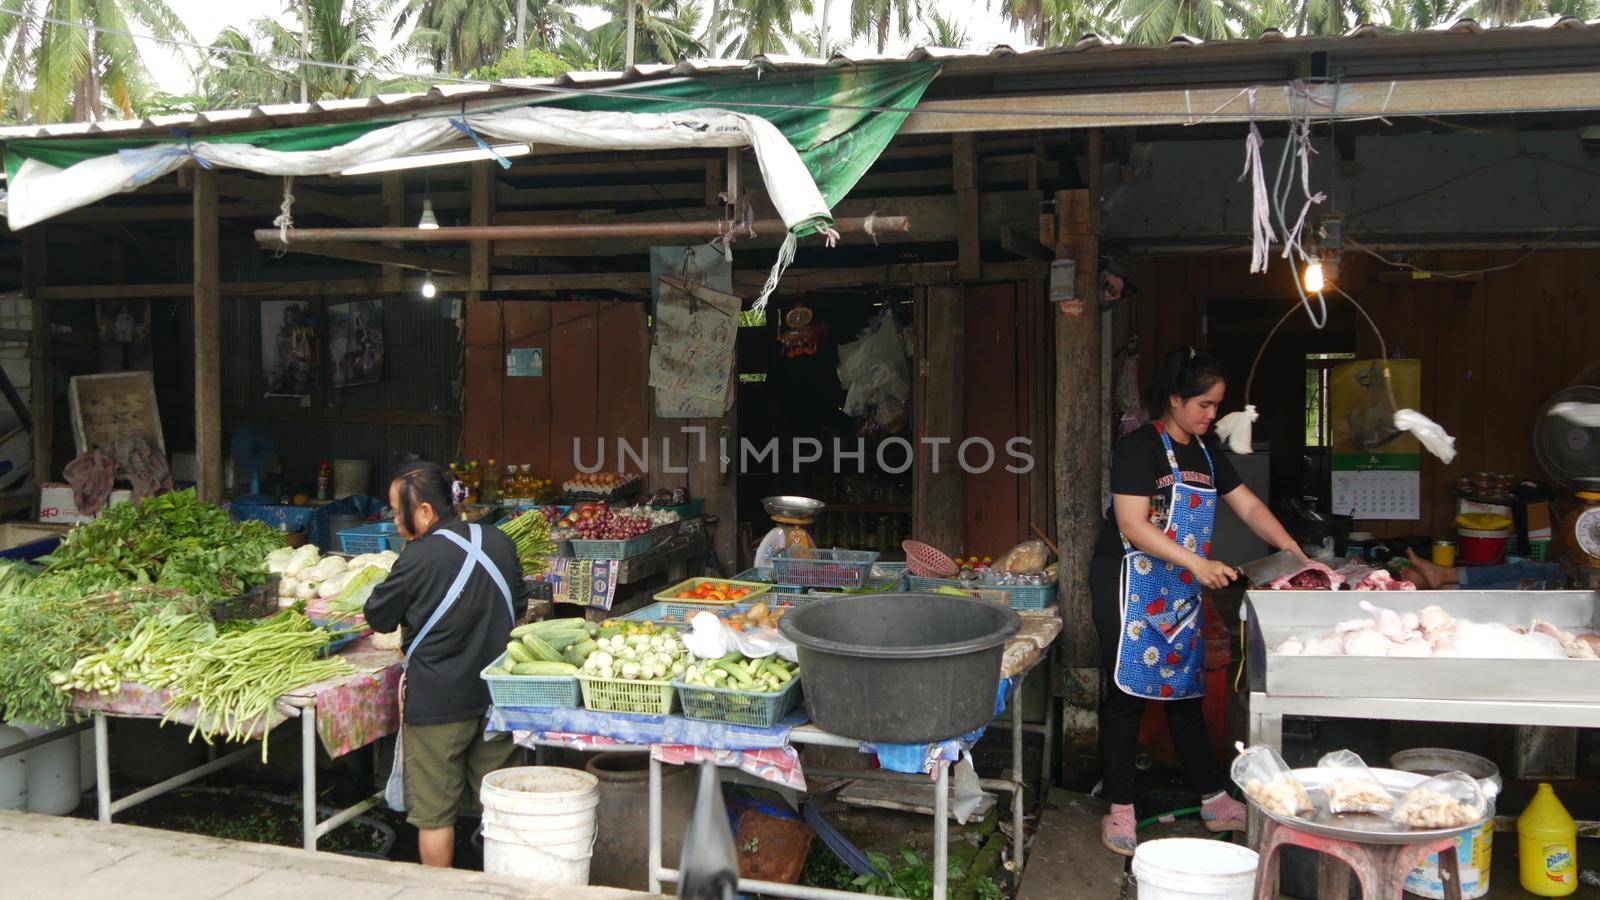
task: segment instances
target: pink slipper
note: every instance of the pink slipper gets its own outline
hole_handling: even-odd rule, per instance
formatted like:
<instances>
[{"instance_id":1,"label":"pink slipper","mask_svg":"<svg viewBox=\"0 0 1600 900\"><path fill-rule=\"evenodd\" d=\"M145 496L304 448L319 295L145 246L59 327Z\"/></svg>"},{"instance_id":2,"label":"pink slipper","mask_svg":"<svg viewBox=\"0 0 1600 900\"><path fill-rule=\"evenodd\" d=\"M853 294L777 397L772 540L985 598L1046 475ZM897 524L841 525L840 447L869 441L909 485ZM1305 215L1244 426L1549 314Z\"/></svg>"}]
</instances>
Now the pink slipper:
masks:
<instances>
[{"instance_id":1,"label":"pink slipper","mask_svg":"<svg viewBox=\"0 0 1600 900\"><path fill-rule=\"evenodd\" d=\"M1130 857L1134 855L1137 844L1135 815L1133 805L1112 804L1110 813L1102 818L1102 843L1108 849L1117 854Z\"/></svg>"},{"instance_id":2,"label":"pink slipper","mask_svg":"<svg viewBox=\"0 0 1600 900\"><path fill-rule=\"evenodd\" d=\"M1201 817L1208 831L1215 833L1246 830L1247 824L1247 806L1224 793L1202 804Z\"/></svg>"}]
</instances>

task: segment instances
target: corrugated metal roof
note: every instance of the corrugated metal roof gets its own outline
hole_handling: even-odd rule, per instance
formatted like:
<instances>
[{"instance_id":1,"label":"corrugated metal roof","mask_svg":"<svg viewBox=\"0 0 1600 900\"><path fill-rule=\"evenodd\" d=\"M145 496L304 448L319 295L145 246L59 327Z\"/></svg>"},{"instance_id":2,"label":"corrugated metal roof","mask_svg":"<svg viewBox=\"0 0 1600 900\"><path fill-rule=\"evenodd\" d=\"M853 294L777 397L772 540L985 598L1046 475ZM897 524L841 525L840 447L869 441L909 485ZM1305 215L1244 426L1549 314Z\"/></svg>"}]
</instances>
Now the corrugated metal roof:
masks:
<instances>
[{"instance_id":1,"label":"corrugated metal roof","mask_svg":"<svg viewBox=\"0 0 1600 900\"><path fill-rule=\"evenodd\" d=\"M559 93L563 89L622 89L647 82L741 72L792 71L938 60L975 74L1003 65L1012 67L1089 55L1116 53L1119 62L1132 54L1162 53L1180 49L1196 54L1188 59L1197 63L1239 48L1264 48L1290 53L1352 46L1357 41L1408 52L1456 52L1465 48L1461 41L1505 35L1582 32L1600 39L1600 22L1567 17L1542 19L1486 29L1470 18L1422 32L1396 33L1374 25L1362 25L1341 36L1288 36L1273 30L1251 40L1207 41L1183 36L1161 46L1110 43L1091 35L1068 47L1018 49L1002 44L985 51L922 46L904 55L836 54L828 59L774 54L743 60L688 60L675 64L640 64L621 72L601 71L571 72L555 78L513 79L495 84L443 83L421 92L302 103L266 104L250 108L150 117L145 119L0 128L0 141L54 137L161 137L180 129L195 133L217 133L379 118L401 118L439 108L445 104L492 105L516 96Z\"/></svg>"}]
</instances>

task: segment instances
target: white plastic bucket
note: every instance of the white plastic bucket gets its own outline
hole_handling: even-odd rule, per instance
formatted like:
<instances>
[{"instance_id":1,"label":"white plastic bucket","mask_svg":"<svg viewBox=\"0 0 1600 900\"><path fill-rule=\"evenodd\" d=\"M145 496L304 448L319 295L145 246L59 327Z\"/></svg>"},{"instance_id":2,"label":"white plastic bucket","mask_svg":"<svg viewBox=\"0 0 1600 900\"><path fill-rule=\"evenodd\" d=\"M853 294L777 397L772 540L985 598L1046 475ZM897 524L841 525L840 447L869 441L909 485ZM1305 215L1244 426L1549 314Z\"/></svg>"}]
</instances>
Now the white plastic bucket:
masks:
<instances>
[{"instance_id":1,"label":"white plastic bucket","mask_svg":"<svg viewBox=\"0 0 1600 900\"><path fill-rule=\"evenodd\" d=\"M1399 770L1421 774L1434 775L1450 771L1462 771L1475 778L1491 781L1498 788L1501 784L1501 777L1497 766L1489 759L1470 753L1440 748L1420 748L1396 753L1391 758L1391 766ZM1490 889L1494 830L1492 818L1477 829L1457 837L1455 842L1463 899L1474 900L1484 897ZM1404 885L1405 891L1432 900L1444 898L1444 887L1439 868L1439 855L1434 855L1426 859L1409 873Z\"/></svg>"},{"instance_id":2,"label":"white plastic bucket","mask_svg":"<svg viewBox=\"0 0 1600 900\"><path fill-rule=\"evenodd\" d=\"M480 792L483 814L484 872L515 876L554 884L587 885L592 851L596 833L596 807L598 803L598 778L584 771L555 767L518 767L493 772L484 778Z\"/></svg>"},{"instance_id":3,"label":"white plastic bucket","mask_svg":"<svg viewBox=\"0 0 1600 900\"><path fill-rule=\"evenodd\" d=\"M65 815L75 811L80 804L82 792L80 777L80 742L77 734L71 734L30 750L25 754L27 775L28 812L49 815ZM57 726L43 726L22 722L14 722L30 739L56 730Z\"/></svg>"},{"instance_id":4,"label":"white plastic bucket","mask_svg":"<svg viewBox=\"0 0 1600 900\"><path fill-rule=\"evenodd\" d=\"M1196 897L1212 900L1252 900L1258 857L1256 851L1224 841L1189 838L1175 838L1150 841L1138 845L1132 864L1132 872L1138 888L1137 900L1191 900Z\"/></svg>"}]
</instances>

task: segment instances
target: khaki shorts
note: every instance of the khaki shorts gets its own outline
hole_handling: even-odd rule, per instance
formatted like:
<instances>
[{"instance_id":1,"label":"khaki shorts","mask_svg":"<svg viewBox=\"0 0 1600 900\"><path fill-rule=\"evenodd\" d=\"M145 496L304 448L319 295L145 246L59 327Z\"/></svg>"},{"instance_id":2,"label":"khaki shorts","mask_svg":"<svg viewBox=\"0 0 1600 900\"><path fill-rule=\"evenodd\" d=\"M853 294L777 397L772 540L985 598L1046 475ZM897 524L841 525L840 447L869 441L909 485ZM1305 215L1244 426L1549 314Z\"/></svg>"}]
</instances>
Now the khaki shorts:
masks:
<instances>
[{"instance_id":1,"label":"khaki shorts","mask_svg":"<svg viewBox=\"0 0 1600 900\"><path fill-rule=\"evenodd\" d=\"M509 738L492 742L484 740L485 719L479 718L460 722L429 725L404 725L402 733L404 755L403 782L408 822L421 830L452 826L461 810L476 811L480 808L478 793L484 775L508 765L517 748Z\"/></svg>"}]
</instances>

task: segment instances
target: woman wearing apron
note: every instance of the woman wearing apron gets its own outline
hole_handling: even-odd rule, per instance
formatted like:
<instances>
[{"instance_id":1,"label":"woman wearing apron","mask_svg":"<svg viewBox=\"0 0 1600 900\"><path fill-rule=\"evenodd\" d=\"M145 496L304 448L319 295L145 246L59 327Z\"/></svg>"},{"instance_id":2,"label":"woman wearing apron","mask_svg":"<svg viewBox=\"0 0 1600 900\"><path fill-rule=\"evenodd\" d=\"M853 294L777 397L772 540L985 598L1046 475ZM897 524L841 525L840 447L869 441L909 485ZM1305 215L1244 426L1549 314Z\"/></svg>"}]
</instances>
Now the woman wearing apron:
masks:
<instances>
[{"instance_id":1,"label":"woman wearing apron","mask_svg":"<svg viewBox=\"0 0 1600 900\"><path fill-rule=\"evenodd\" d=\"M1297 544L1208 438L1225 392L1226 373L1219 361L1188 346L1168 356L1145 401L1154 421L1121 438L1114 448L1111 478L1113 505L1096 547L1089 579L1093 617L1109 682L1105 694L1101 731L1104 793L1112 808L1101 824L1103 844L1117 854L1132 855L1135 848L1134 784L1141 722L1148 702L1161 703L1191 787L1202 795L1202 820L1213 833L1244 828L1245 806L1225 794L1226 778L1214 754L1202 711L1204 651L1201 591L1224 587L1237 577L1232 568L1209 557L1219 496L1252 531L1273 547L1301 553Z\"/></svg>"},{"instance_id":2,"label":"woman wearing apron","mask_svg":"<svg viewBox=\"0 0 1600 900\"><path fill-rule=\"evenodd\" d=\"M424 865L448 867L453 863L456 816L464 805L475 809L482 776L507 764L516 749L510 740L486 741L483 736L490 697L479 673L503 652L515 621L526 612L528 592L513 542L496 528L462 523L455 513L450 480L433 464L419 463L402 470L390 485L389 498L399 531L409 542L387 579L378 585L365 605L365 619L376 631L387 632L403 624L405 667L401 690L402 725L389 792L390 805L407 813L407 820L419 830L419 854Z\"/></svg>"}]
</instances>

